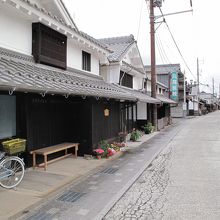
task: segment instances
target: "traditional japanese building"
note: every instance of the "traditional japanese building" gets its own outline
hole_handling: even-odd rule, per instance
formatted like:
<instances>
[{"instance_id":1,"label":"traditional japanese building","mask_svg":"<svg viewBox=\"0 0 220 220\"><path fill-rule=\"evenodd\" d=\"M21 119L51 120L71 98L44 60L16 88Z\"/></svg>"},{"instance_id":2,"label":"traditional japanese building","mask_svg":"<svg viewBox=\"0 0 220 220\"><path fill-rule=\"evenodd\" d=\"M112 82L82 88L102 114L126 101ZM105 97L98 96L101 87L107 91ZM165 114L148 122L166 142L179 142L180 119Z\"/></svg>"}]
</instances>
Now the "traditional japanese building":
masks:
<instances>
[{"instance_id":1,"label":"traditional japanese building","mask_svg":"<svg viewBox=\"0 0 220 220\"><path fill-rule=\"evenodd\" d=\"M0 27L1 31L0 42L0 142L15 137L23 138L27 140L26 158L30 158L28 153L32 150L64 142L80 142L79 154L91 153L98 142L104 139L115 139L124 126L124 109L128 109L133 112L139 97L104 80L100 73L100 66L108 66L110 63L108 58L113 51L107 45L80 31L70 16L63 2L58 0L47 1L21 0L6 0L0 2ZM125 120L131 124L126 130L134 126L135 118ZM139 76L145 75L139 69L135 70ZM129 64L125 64L126 68L130 68Z\"/></svg>"}]
</instances>

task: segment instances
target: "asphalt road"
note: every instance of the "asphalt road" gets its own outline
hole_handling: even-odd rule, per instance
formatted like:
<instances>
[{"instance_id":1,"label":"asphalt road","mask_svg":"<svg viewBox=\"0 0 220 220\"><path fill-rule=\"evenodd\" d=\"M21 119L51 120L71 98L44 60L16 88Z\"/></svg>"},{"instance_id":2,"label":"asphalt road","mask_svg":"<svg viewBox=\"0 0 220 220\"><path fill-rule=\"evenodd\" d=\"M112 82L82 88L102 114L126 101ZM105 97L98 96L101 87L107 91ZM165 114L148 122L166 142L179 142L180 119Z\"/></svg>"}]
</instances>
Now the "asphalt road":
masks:
<instances>
[{"instance_id":1,"label":"asphalt road","mask_svg":"<svg viewBox=\"0 0 220 220\"><path fill-rule=\"evenodd\" d=\"M127 219L145 219L149 220L154 219L179 220L177 219L192 220L220 220L220 111L204 116L185 121L181 129L175 136L161 153L143 173L140 177L107 214L104 219L108 220Z\"/></svg>"}]
</instances>

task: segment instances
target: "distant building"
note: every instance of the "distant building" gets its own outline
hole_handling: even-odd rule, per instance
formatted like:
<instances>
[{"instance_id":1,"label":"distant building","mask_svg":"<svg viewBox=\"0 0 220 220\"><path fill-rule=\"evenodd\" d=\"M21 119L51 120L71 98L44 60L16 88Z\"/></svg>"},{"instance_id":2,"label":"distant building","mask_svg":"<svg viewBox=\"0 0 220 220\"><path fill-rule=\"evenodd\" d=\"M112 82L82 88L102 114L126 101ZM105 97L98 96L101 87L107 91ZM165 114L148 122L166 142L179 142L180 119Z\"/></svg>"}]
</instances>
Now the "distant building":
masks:
<instances>
[{"instance_id":1,"label":"distant building","mask_svg":"<svg viewBox=\"0 0 220 220\"><path fill-rule=\"evenodd\" d=\"M161 105L158 106L158 130L162 129L165 126L171 123L171 106L176 105L176 101L170 99L169 89L170 90L168 82L170 80L166 80L166 77L164 77L162 81L161 79L160 82L157 78L156 92L157 92L156 98L160 100L161 101ZM147 87L147 91L151 91L151 66L145 66L145 70L147 75L147 84L146 82ZM157 66L156 69L157 71Z\"/></svg>"},{"instance_id":2,"label":"distant building","mask_svg":"<svg viewBox=\"0 0 220 220\"><path fill-rule=\"evenodd\" d=\"M171 110L171 116L174 117L183 117L183 111L184 91L184 76L180 68L180 64L165 64L156 66L157 82L164 85L167 88L164 88L163 94L167 97L177 102L177 105L172 105ZM146 66L146 69L149 74L150 72L150 66Z\"/></svg>"}]
</instances>

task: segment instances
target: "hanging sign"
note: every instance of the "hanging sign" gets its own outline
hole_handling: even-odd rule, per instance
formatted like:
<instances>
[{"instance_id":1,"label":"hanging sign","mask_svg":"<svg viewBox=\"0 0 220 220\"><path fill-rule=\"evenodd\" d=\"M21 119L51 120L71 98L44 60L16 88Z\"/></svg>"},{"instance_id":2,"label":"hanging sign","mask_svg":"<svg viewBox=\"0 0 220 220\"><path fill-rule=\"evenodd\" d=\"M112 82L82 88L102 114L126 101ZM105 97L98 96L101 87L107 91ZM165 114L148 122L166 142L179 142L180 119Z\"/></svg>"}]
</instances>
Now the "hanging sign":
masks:
<instances>
[{"instance_id":1,"label":"hanging sign","mask_svg":"<svg viewBox=\"0 0 220 220\"><path fill-rule=\"evenodd\" d=\"M107 117L109 116L109 109L104 109L104 116Z\"/></svg>"},{"instance_id":2,"label":"hanging sign","mask_svg":"<svg viewBox=\"0 0 220 220\"><path fill-rule=\"evenodd\" d=\"M176 101L178 100L178 73L176 72L172 72L171 75L171 99L172 99Z\"/></svg>"}]
</instances>

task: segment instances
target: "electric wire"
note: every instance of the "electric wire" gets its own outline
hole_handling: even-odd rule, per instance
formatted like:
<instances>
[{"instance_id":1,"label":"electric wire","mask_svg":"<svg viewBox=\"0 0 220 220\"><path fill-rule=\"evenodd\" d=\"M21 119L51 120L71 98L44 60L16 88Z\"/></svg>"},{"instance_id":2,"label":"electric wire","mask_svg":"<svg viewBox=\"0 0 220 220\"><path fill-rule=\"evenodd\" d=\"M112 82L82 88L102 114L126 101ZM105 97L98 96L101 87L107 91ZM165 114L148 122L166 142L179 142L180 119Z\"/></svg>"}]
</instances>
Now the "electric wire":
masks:
<instances>
[{"instance_id":1,"label":"electric wire","mask_svg":"<svg viewBox=\"0 0 220 220\"><path fill-rule=\"evenodd\" d=\"M161 48L163 54L165 58L166 62L167 63L171 64L171 63L164 48L163 44L161 40L159 32L157 32L156 35L158 37L158 41Z\"/></svg>"},{"instance_id":2,"label":"electric wire","mask_svg":"<svg viewBox=\"0 0 220 220\"><path fill-rule=\"evenodd\" d=\"M143 8L143 4L144 0L142 0L141 3L141 8L139 17L139 21L137 35L137 42L139 38L140 29L141 21Z\"/></svg>"},{"instance_id":3,"label":"electric wire","mask_svg":"<svg viewBox=\"0 0 220 220\"><path fill-rule=\"evenodd\" d=\"M186 67L189 71L195 80L196 78L196 77L192 72L187 63L184 57L183 56L183 55L174 37L174 36L171 31L170 28L165 19L165 17L161 9L161 7L159 7L159 11L160 10L162 17L163 15L164 23L165 23L169 33L170 33L172 39L176 47L178 52L179 52L180 56L182 59Z\"/></svg>"},{"instance_id":4,"label":"electric wire","mask_svg":"<svg viewBox=\"0 0 220 220\"><path fill-rule=\"evenodd\" d=\"M160 58L163 64L165 64L165 62L166 62L163 54L161 48L159 44L158 37L159 36L155 35L156 36L155 40L157 48L157 49L159 53Z\"/></svg>"}]
</instances>

